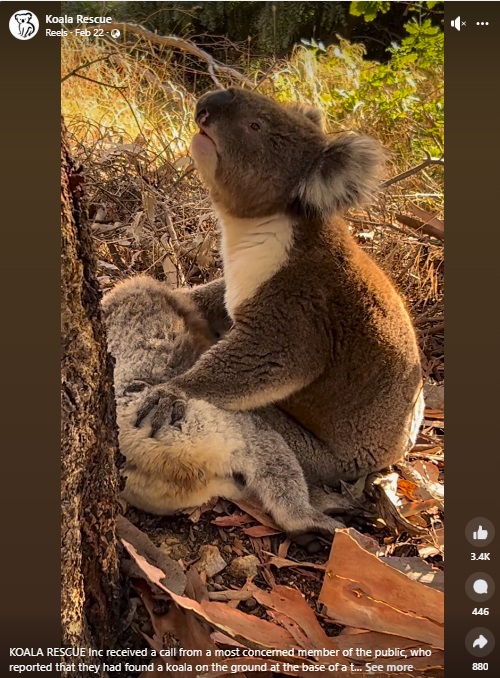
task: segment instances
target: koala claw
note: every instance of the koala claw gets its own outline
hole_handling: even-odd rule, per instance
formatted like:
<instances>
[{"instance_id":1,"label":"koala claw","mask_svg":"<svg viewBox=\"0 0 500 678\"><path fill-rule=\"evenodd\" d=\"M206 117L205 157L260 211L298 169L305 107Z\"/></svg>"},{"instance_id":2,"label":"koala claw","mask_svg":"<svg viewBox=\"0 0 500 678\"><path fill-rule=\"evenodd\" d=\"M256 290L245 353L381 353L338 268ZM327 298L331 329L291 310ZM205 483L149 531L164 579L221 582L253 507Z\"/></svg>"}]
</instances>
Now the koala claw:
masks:
<instances>
[{"instance_id":1,"label":"koala claw","mask_svg":"<svg viewBox=\"0 0 500 678\"><path fill-rule=\"evenodd\" d=\"M161 385L153 388L143 399L138 408L135 426L139 427L144 419L152 409L156 407L156 411L152 417L150 437L154 437L166 422L167 423L178 428L185 417L186 409L186 401L183 395L175 391L168 386Z\"/></svg>"}]
</instances>

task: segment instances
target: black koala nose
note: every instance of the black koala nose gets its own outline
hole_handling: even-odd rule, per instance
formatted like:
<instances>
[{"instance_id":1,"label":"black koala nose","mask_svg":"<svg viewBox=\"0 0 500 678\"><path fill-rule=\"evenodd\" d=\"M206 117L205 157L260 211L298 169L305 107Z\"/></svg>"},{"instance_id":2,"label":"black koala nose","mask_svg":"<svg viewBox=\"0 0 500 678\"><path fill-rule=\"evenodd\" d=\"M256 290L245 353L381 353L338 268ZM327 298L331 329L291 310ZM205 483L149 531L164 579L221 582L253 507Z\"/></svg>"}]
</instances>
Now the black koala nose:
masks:
<instances>
[{"instance_id":1,"label":"black koala nose","mask_svg":"<svg viewBox=\"0 0 500 678\"><path fill-rule=\"evenodd\" d=\"M216 114L233 101L234 97L234 92L229 89L225 90L218 90L214 92L210 92L202 96L198 101L196 106L195 117L196 122L200 124L206 123L210 117Z\"/></svg>"}]
</instances>

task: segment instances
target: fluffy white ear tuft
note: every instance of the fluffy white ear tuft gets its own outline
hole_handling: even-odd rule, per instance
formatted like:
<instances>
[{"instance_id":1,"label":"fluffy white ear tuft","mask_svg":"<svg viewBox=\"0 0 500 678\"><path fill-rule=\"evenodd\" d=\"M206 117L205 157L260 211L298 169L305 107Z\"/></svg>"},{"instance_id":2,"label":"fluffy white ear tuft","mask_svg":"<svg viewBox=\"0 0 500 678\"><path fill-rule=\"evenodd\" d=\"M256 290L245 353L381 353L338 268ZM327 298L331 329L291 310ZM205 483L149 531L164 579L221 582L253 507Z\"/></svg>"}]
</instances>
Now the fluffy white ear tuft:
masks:
<instances>
[{"instance_id":1,"label":"fluffy white ear tuft","mask_svg":"<svg viewBox=\"0 0 500 678\"><path fill-rule=\"evenodd\" d=\"M325 217L338 212L342 212L370 201L379 187L385 157L381 144L371 137L346 134L336 139L325 148L299 186L299 198L306 208L314 210Z\"/></svg>"},{"instance_id":2,"label":"fluffy white ear tuft","mask_svg":"<svg viewBox=\"0 0 500 678\"><path fill-rule=\"evenodd\" d=\"M324 125L324 119L322 111L318 108L307 104L297 103L292 103L287 105L287 109L301 114L307 118L311 121L318 127L323 131Z\"/></svg>"}]
</instances>

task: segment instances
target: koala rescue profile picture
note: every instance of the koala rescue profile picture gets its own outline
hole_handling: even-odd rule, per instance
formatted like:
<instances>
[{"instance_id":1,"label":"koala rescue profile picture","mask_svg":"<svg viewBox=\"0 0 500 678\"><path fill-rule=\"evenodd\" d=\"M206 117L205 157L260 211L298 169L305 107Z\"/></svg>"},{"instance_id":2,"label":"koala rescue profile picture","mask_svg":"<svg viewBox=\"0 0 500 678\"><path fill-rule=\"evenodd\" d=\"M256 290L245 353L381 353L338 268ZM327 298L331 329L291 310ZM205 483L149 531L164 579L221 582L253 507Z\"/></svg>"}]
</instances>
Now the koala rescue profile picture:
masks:
<instances>
[{"instance_id":1,"label":"koala rescue profile picture","mask_svg":"<svg viewBox=\"0 0 500 678\"><path fill-rule=\"evenodd\" d=\"M12 35L19 40L28 40L32 38L37 34L39 27L39 22L37 17L33 12L26 10L21 10L14 13L11 17L9 23L9 28Z\"/></svg>"}]
</instances>

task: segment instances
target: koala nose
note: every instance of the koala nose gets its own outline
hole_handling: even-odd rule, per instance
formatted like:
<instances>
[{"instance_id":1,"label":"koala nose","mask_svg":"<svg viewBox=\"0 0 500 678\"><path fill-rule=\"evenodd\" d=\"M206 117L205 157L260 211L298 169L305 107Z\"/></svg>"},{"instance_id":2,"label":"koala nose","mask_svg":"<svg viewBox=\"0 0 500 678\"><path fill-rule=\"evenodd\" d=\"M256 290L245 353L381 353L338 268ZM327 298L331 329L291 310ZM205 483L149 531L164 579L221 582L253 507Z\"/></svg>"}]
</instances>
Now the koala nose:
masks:
<instances>
[{"instance_id":1,"label":"koala nose","mask_svg":"<svg viewBox=\"0 0 500 678\"><path fill-rule=\"evenodd\" d=\"M233 101L235 94L230 90L219 90L214 92L210 92L202 96L197 102L195 114L195 119L198 124L204 124L212 117Z\"/></svg>"}]
</instances>

